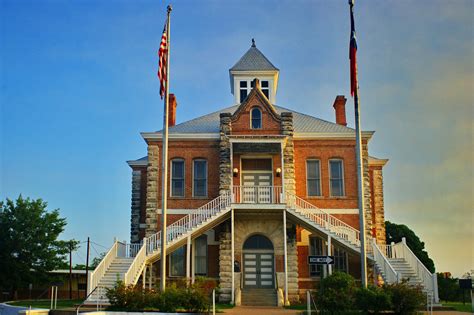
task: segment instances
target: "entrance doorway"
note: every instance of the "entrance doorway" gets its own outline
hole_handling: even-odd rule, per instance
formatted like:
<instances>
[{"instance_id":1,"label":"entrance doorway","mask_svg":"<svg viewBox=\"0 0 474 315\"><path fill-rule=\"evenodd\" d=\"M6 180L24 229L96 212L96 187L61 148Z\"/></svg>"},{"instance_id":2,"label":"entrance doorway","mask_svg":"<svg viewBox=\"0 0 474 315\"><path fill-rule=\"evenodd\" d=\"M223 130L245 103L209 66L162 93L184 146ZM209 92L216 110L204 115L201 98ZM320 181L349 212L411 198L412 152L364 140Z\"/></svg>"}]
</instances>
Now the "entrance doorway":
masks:
<instances>
[{"instance_id":1,"label":"entrance doorway","mask_svg":"<svg viewBox=\"0 0 474 315\"><path fill-rule=\"evenodd\" d=\"M242 187L241 198L243 203L271 203L273 191L272 160L270 159L242 159Z\"/></svg>"},{"instance_id":2,"label":"entrance doorway","mask_svg":"<svg viewBox=\"0 0 474 315\"><path fill-rule=\"evenodd\" d=\"M275 273L274 266L274 250L273 245L269 239L262 235L253 235L246 240L243 246L243 270L244 288L274 288L275 283L274 280Z\"/></svg>"}]
</instances>

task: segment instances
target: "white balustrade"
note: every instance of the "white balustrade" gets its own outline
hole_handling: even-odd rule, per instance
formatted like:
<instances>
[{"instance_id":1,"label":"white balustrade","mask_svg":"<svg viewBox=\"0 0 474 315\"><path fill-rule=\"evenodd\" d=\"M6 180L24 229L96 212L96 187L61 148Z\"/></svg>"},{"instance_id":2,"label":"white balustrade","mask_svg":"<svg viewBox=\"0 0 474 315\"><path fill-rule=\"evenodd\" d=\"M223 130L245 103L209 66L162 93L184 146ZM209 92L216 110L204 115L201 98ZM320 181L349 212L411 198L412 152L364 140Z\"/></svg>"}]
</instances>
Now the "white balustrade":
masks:
<instances>
[{"instance_id":1,"label":"white balustrade","mask_svg":"<svg viewBox=\"0 0 474 315\"><path fill-rule=\"evenodd\" d=\"M431 273L424 265L416 256L406 244L405 238L403 238L402 242L392 245L392 254L393 258L403 258L411 267L415 271L416 275L422 282L425 289L426 290L433 293L433 297L436 304L439 302L437 282L437 278L436 274Z\"/></svg>"},{"instance_id":2,"label":"white balustrade","mask_svg":"<svg viewBox=\"0 0 474 315\"><path fill-rule=\"evenodd\" d=\"M356 247L360 247L360 232L356 229L339 219L301 198L293 194L287 193L286 196L286 202L290 209L297 212L318 225L350 243ZM372 249L368 246L369 252Z\"/></svg>"},{"instance_id":3,"label":"white balustrade","mask_svg":"<svg viewBox=\"0 0 474 315\"><path fill-rule=\"evenodd\" d=\"M137 281L144 266L146 262L147 248L147 238L144 238L142 244L130 244L129 250L129 254L133 254L135 255L130 257L135 257L127 272L125 273L124 280L125 285L135 284Z\"/></svg>"},{"instance_id":4,"label":"white balustrade","mask_svg":"<svg viewBox=\"0 0 474 315\"><path fill-rule=\"evenodd\" d=\"M385 255L390 251L386 250L391 246L389 245L383 245L377 244L375 239L372 240L373 256L375 261L378 267L383 274L386 282L390 284L394 283L398 283L400 280L400 275L397 273L388 260L389 256Z\"/></svg>"},{"instance_id":5,"label":"white balustrade","mask_svg":"<svg viewBox=\"0 0 474 315\"><path fill-rule=\"evenodd\" d=\"M212 218L223 210L230 207L231 203L230 193L226 192L182 218L167 226L167 245L171 244L177 241L186 235L194 229L209 221ZM147 255L149 255L161 249L161 243L162 237L161 230L148 238Z\"/></svg>"},{"instance_id":6,"label":"white balustrade","mask_svg":"<svg viewBox=\"0 0 474 315\"><path fill-rule=\"evenodd\" d=\"M258 204L280 204L284 202L282 195L282 186L233 186L233 197L232 199L233 203Z\"/></svg>"},{"instance_id":7,"label":"white balustrade","mask_svg":"<svg viewBox=\"0 0 474 315\"><path fill-rule=\"evenodd\" d=\"M100 280L104 275L114 259L117 257L118 252L119 242L115 241L113 245L104 257L96 268L89 275L87 293L88 294L94 290L97 286Z\"/></svg>"}]
</instances>

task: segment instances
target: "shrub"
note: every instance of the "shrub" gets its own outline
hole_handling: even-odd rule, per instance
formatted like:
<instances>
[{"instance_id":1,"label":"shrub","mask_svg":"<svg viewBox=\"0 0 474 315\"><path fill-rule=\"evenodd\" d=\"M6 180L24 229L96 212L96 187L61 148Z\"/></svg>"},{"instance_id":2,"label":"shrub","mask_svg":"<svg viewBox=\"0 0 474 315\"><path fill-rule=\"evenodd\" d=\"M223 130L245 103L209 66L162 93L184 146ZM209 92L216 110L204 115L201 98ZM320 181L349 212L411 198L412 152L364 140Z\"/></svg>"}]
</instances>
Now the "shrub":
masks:
<instances>
[{"instance_id":1,"label":"shrub","mask_svg":"<svg viewBox=\"0 0 474 315\"><path fill-rule=\"evenodd\" d=\"M339 272L334 272L333 274L321 280L320 287L316 295L316 304L320 310L332 312L341 312L350 310L354 307L355 282L353 277L345 273Z\"/></svg>"},{"instance_id":2,"label":"shrub","mask_svg":"<svg viewBox=\"0 0 474 315\"><path fill-rule=\"evenodd\" d=\"M380 288L371 286L366 289L362 288L357 289L355 295L355 304L358 309L367 314L378 314L383 311L391 310L391 297L387 292Z\"/></svg>"},{"instance_id":3,"label":"shrub","mask_svg":"<svg viewBox=\"0 0 474 315\"><path fill-rule=\"evenodd\" d=\"M403 315L416 313L416 311L424 306L426 298L420 287L415 287L409 286L405 281L400 283L392 284L383 286L383 290L391 297L393 307L392 310L397 314Z\"/></svg>"},{"instance_id":4,"label":"shrub","mask_svg":"<svg viewBox=\"0 0 474 315\"><path fill-rule=\"evenodd\" d=\"M165 312L176 312L176 310L182 305L184 295L182 289L178 289L175 285L173 285L166 288L165 292L158 294L161 296L158 300L159 305L157 305L159 310Z\"/></svg>"},{"instance_id":5,"label":"shrub","mask_svg":"<svg viewBox=\"0 0 474 315\"><path fill-rule=\"evenodd\" d=\"M142 310L146 307L145 301L149 299L151 292L147 291L131 286L127 286L121 281L117 281L116 285L111 289L107 289L106 295L111 305L110 308L112 310L118 310L133 311Z\"/></svg>"}]
</instances>

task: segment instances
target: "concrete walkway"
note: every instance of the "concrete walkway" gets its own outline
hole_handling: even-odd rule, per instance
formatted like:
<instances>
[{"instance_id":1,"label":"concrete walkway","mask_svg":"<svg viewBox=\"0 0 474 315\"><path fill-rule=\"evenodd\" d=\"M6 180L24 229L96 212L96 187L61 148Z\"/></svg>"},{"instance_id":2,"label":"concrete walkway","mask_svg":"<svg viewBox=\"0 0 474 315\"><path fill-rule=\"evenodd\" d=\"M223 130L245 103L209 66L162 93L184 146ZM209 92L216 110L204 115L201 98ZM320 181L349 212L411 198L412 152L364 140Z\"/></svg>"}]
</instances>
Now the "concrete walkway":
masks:
<instances>
[{"instance_id":1,"label":"concrete walkway","mask_svg":"<svg viewBox=\"0 0 474 315\"><path fill-rule=\"evenodd\" d=\"M262 315L274 315L272 314L279 315L283 314L290 315L294 315L301 314L302 311L298 310L291 310L283 308L276 307L254 306L238 306L231 309L225 309L223 314L241 315L239 314Z\"/></svg>"}]
</instances>

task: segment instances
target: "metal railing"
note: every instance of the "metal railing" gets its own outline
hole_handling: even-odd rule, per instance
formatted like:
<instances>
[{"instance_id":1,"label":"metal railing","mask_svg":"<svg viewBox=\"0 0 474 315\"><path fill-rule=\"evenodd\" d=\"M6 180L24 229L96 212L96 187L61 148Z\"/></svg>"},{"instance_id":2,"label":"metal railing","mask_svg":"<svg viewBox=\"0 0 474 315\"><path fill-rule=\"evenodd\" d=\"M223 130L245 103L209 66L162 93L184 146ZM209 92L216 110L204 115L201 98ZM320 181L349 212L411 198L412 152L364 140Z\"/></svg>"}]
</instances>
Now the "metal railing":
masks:
<instances>
[{"instance_id":1,"label":"metal railing","mask_svg":"<svg viewBox=\"0 0 474 315\"><path fill-rule=\"evenodd\" d=\"M360 248L360 232L356 229L341 220L299 197L290 193L286 193L286 202L289 208L299 213L304 216L312 222L333 233L355 246ZM372 251L369 245L367 246L370 252Z\"/></svg>"},{"instance_id":2,"label":"metal railing","mask_svg":"<svg viewBox=\"0 0 474 315\"><path fill-rule=\"evenodd\" d=\"M231 203L230 192L225 192L218 197L197 209L193 212L187 215L173 223L167 226L167 243L168 245L176 241L197 227L206 222L226 208L230 207ZM159 231L148 238L147 255L149 255L161 249L162 232Z\"/></svg>"},{"instance_id":3,"label":"metal railing","mask_svg":"<svg viewBox=\"0 0 474 315\"><path fill-rule=\"evenodd\" d=\"M88 295L97 287L100 280L105 274L107 270L115 258L117 257L118 251L119 242L116 240L110 249L96 268L89 275L87 291Z\"/></svg>"},{"instance_id":4,"label":"metal railing","mask_svg":"<svg viewBox=\"0 0 474 315\"><path fill-rule=\"evenodd\" d=\"M255 204L279 204L284 203L281 186L233 186L232 195L232 203Z\"/></svg>"},{"instance_id":5,"label":"metal railing","mask_svg":"<svg viewBox=\"0 0 474 315\"><path fill-rule=\"evenodd\" d=\"M372 239L373 254L375 262L381 273L383 273L385 281L390 284L394 283L398 283L400 280L400 276L395 270L388 260L387 257L387 249L389 248L391 249L390 245L381 245L377 244L375 239Z\"/></svg>"},{"instance_id":6,"label":"metal railing","mask_svg":"<svg viewBox=\"0 0 474 315\"><path fill-rule=\"evenodd\" d=\"M433 293L433 299L435 303L439 303L437 279L436 273L431 273L425 266L416 256L407 245L404 237L402 242L392 245L392 258L402 258L412 267L415 272L417 276L422 282L424 289Z\"/></svg>"},{"instance_id":7,"label":"metal railing","mask_svg":"<svg viewBox=\"0 0 474 315\"><path fill-rule=\"evenodd\" d=\"M136 284L140 275L140 273L143 269L146 262L147 242L147 238L143 238L142 244L130 244L135 246L129 246L129 254L135 254L135 258L127 271L124 276L124 281L125 285ZM136 249L138 248L140 249L137 252Z\"/></svg>"}]
</instances>

